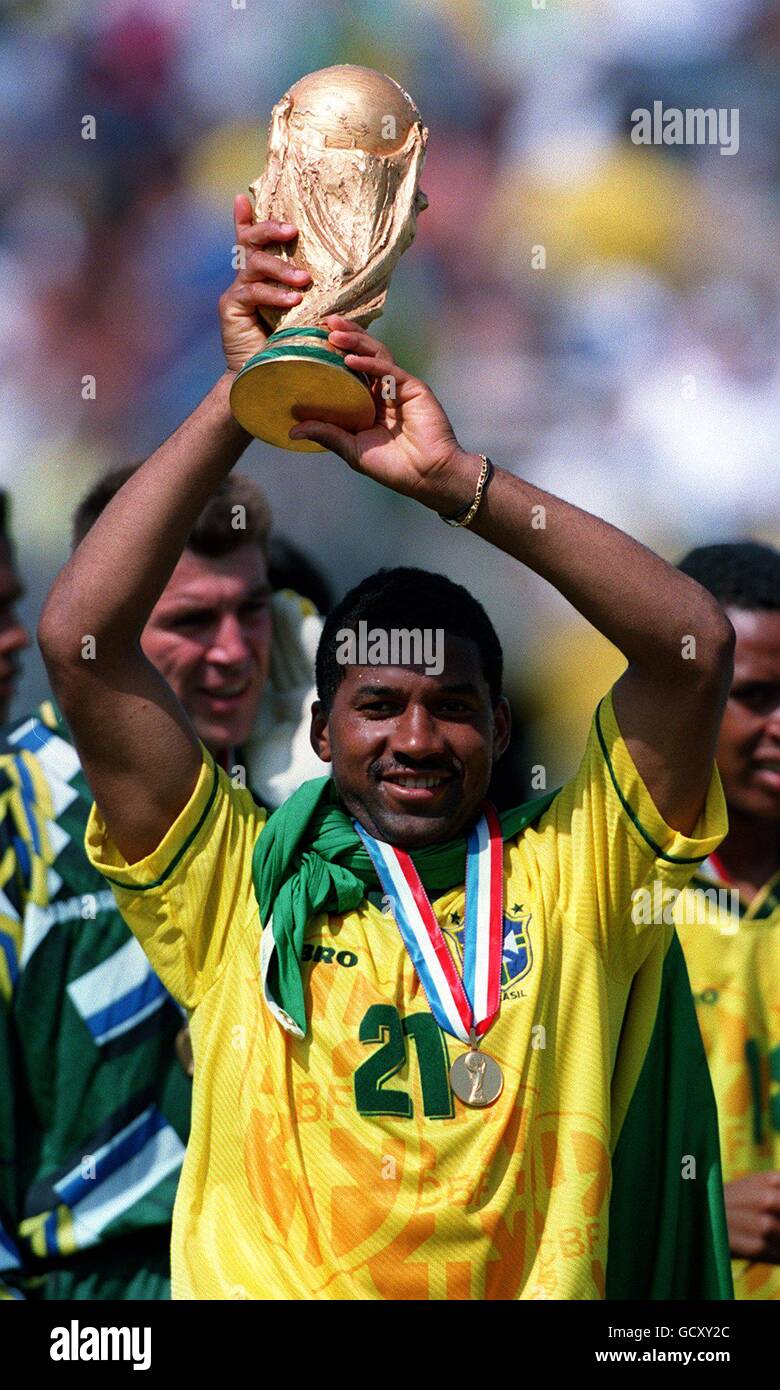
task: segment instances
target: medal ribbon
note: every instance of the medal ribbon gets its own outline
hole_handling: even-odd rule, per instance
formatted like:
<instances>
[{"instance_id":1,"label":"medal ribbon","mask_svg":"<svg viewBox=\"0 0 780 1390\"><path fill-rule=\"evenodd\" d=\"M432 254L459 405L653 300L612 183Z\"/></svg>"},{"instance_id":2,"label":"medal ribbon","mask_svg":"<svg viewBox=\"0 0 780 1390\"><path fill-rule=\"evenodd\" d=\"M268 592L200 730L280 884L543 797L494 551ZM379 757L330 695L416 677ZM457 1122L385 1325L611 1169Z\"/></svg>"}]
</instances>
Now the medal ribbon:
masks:
<instances>
[{"instance_id":1,"label":"medal ribbon","mask_svg":"<svg viewBox=\"0 0 780 1390\"><path fill-rule=\"evenodd\" d=\"M467 837L463 979L461 980L428 897L409 853L372 837L356 820L353 824L371 858L407 950L421 982L433 1014L441 1028L467 1044L487 1033L500 1007L500 982L503 944L503 840L499 818L492 804L484 801L480 818Z\"/></svg>"}]
</instances>

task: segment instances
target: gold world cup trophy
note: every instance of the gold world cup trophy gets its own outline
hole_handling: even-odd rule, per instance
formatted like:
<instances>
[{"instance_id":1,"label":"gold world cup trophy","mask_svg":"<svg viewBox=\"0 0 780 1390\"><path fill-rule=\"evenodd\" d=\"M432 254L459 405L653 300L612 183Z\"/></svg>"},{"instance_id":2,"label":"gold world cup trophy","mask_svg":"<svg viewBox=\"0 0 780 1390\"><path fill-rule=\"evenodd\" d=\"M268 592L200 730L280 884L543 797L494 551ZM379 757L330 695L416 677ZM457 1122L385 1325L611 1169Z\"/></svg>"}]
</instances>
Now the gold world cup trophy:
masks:
<instances>
[{"instance_id":1,"label":"gold world cup trophy","mask_svg":"<svg viewBox=\"0 0 780 1390\"><path fill-rule=\"evenodd\" d=\"M382 312L392 271L415 234L417 214L427 206L427 199L418 187L428 134L414 102L392 78L368 68L343 64L316 71L298 80L272 109L266 170L251 186L254 221L292 222L299 230L295 242L267 248L312 276L300 303L288 310L264 308L262 316L273 330L264 349L246 362L233 383L230 399L233 415L248 432L283 449L320 452L323 446L310 440L289 440L289 429L306 418L323 420L353 432L372 426L376 412L367 377L346 367L342 355L327 345L328 331L321 320L336 312L365 327Z\"/></svg>"}]
</instances>

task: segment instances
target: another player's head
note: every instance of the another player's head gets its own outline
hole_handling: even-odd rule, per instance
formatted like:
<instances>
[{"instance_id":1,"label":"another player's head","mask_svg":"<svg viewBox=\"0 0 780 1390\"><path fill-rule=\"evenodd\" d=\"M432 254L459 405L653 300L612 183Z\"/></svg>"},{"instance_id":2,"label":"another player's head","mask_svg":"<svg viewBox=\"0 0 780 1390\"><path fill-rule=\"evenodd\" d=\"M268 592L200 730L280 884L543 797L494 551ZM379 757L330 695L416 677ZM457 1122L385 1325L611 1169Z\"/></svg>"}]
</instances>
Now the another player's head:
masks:
<instances>
[{"instance_id":1,"label":"another player's head","mask_svg":"<svg viewBox=\"0 0 780 1390\"><path fill-rule=\"evenodd\" d=\"M16 605L23 591L16 567L12 542L10 537L8 495L0 490L0 724L7 719L19 672L18 655L30 644L30 637L17 615Z\"/></svg>"},{"instance_id":2,"label":"another player's head","mask_svg":"<svg viewBox=\"0 0 780 1390\"><path fill-rule=\"evenodd\" d=\"M199 737L214 752L244 743L252 729L268 673L272 632L267 555L271 514L264 495L249 478L232 473L219 487L202 512L166 588L154 608L142 636L143 651L170 684L191 719ZM77 545L137 465L115 471L100 480L79 505L74 518L74 541Z\"/></svg>"},{"instance_id":3,"label":"another player's head","mask_svg":"<svg viewBox=\"0 0 780 1390\"><path fill-rule=\"evenodd\" d=\"M679 568L711 592L726 610L736 633L734 678L718 741L717 761L730 811L749 818L780 820L780 551L753 541L702 546L688 553Z\"/></svg>"},{"instance_id":4,"label":"another player's head","mask_svg":"<svg viewBox=\"0 0 780 1390\"><path fill-rule=\"evenodd\" d=\"M329 615L319 643L316 666L318 700L313 713L312 742L321 759L332 763L333 777L346 809L373 834L400 847L413 848L454 838L469 824L487 791L493 765L507 747L510 724L509 708L502 694L503 659L499 640L485 611L466 589L442 576L411 567L379 571L351 590Z\"/></svg>"}]
</instances>

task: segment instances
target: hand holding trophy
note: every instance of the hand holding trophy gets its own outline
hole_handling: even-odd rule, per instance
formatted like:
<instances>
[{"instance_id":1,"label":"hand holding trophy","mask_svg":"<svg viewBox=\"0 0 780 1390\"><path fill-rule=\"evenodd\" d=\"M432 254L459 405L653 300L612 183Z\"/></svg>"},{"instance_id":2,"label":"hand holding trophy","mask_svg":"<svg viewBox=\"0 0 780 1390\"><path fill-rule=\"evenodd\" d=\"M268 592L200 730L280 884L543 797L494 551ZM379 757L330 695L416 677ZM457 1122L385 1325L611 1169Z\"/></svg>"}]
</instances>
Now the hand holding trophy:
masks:
<instances>
[{"instance_id":1,"label":"hand holding trophy","mask_svg":"<svg viewBox=\"0 0 780 1390\"><path fill-rule=\"evenodd\" d=\"M340 354L327 344L328 330L322 323L327 314L342 314L364 328L382 312L392 271L415 234L417 215L428 203L418 186L428 133L411 98L391 78L367 68L343 64L312 73L295 83L273 109L266 170L251 186L254 222L292 223L299 230L295 241L268 246L281 260L309 273L312 282L294 307L263 307L263 317L274 330L263 350L250 357L238 373L231 391L231 407L238 422L253 435L288 450L319 451L323 446L309 439L290 440L288 431L301 420L315 418L354 432L371 426L376 412L367 376L346 367Z\"/></svg>"}]
</instances>

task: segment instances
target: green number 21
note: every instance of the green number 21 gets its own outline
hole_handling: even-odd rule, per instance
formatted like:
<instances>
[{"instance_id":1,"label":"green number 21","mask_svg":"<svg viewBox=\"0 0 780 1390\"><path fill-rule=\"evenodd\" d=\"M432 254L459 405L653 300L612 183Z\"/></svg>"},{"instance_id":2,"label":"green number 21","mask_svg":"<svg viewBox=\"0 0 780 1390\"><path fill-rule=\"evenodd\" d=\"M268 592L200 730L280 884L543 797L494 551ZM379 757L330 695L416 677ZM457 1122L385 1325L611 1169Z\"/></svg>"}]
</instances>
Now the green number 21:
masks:
<instances>
[{"instance_id":1,"label":"green number 21","mask_svg":"<svg viewBox=\"0 0 780 1390\"><path fill-rule=\"evenodd\" d=\"M366 1116L391 1115L408 1118L413 1116L413 1099L404 1091L388 1088L385 1084L401 1070L407 1061L406 1039L410 1038L415 1045L420 1069L424 1114L431 1119L453 1118L454 1112L453 1100L449 1080L449 1058L444 1034L430 1013L417 1013L403 1019L395 1007L383 1003L370 1006L360 1023L359 1038L363 1044L379 1043L383 1044L354 1073L354 1083L357 1111Z\"/></svg>"}]
</instances>

